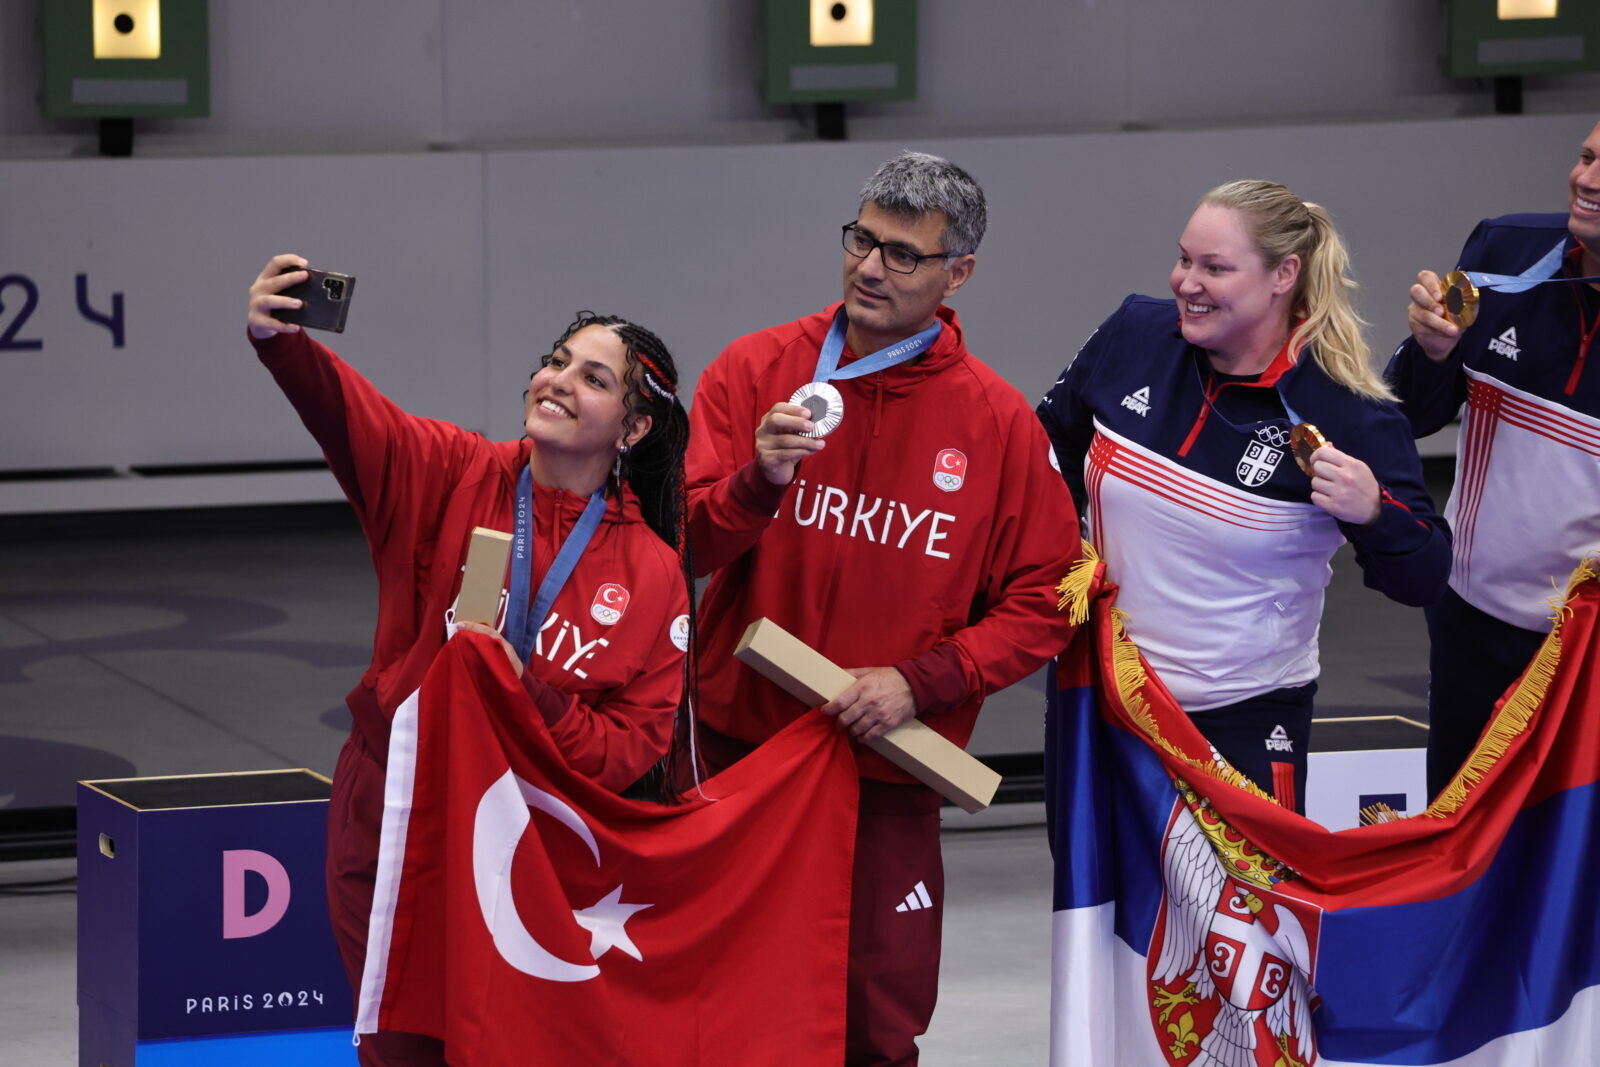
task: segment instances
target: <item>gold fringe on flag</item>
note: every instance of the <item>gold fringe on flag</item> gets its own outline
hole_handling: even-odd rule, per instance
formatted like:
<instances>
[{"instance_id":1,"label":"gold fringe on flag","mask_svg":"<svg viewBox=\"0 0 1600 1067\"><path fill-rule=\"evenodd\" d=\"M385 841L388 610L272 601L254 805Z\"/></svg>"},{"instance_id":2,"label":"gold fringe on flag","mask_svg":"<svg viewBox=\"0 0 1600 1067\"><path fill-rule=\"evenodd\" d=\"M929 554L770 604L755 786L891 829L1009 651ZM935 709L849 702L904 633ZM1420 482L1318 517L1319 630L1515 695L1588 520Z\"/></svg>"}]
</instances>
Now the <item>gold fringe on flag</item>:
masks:
<instances>
[{"instance_id":1,"label":"gold fringe on flag","mask_svg":"<svg viewBox=\"0 0 1600 1067\"><path fill-rule=\"evenodd\" d=\"M1459 810L1470 793L1508 750L1513 740L1527 729L1535 713L1544 701L1561 657L1561 626L1571 610L1569 605L1581 584L1600 577L1600 555L1589 555L1573 571L1564 595L1553 606L1552 629L1515 688L1494 715L1480 740L1456 775L1422 814L1442 818Z\"/></svg>"},{"instance_id":2,"label":"gold fringe on flag","mask_svg":"<svg viewBox=\"0 0 1600 1067\"><path fill-rule=\"evenodd\" d=\"M1385 802L1379 802L1359 810L1360 826L1375 825L1379 823L1400 821L1406 817L1401 812L1397 811Z\"/></svg>"},{"instance_id":3,"label":"gold fringe on flag","mask_svg":"<svg viewBox=\"0 0 1600 1067\"><path fill-rule=\"evenodd\" d=\"M1113 644L1112 648L1113 684L1133 723L1163 752L1191 767L1202 770L1254 795L1270 801L1276 800L1234 768L1210 758L1199 760L1185 754L1164 737L1141 692L1149 679L1137 646L1128 635L1125 626L1127 616L1120 609L1112 608Z\"/></svg>"},{"instance_id":4,"label":"gold fringe on flag","mask_svg":"<svg viewBox=\"0 0 1600 1067\"><path fill-rule=\"evenodd\" d=\"M1093 545L1088 540L1081 540L1081 558L1070 567L1067 574L1055 589L1059 593L1058 610L1068 612L1069 621L1074 625L1081 625L1088 620L1090 609L1090 593L1096 569L1100 559Z\"/></svg>"}]
</instances>

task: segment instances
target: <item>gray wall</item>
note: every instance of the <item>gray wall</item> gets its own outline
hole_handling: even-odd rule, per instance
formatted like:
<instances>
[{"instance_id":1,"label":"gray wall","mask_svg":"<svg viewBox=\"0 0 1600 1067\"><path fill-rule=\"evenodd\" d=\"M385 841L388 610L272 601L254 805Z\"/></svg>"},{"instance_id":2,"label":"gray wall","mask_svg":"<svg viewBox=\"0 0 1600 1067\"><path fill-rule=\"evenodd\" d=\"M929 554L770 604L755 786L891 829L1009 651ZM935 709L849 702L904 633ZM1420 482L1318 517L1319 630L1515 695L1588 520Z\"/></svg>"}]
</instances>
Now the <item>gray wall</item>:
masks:
<instances>
[{"instance_id":1,"label":"gray wall","mask_svg":"<svg viewBox=\"0 0 1600 1067\"><path fill-rule=\"evenodd\" d=\"M190 155L416 150L432 146L722 142L804 137L791 110L761 103L759 0L342 0L212 1L213 115L207 119L150 124L142 138L146 151ZM919 0L921 89L917 101L855 107L854 130L867 140L1158 127L1184 128L1338 119L1447 117L1489 110L1486 87L1442 75L1442 0L1339 0L1337 4L1222 0ZM62 156L91 142L91 124L50 122L38 116L37 0L4 0L0 13L0 154ZM1591 107L1600 89L1600 76L1531 79L1527 101L1532 112Z\"/></svg>"}]
</instances>

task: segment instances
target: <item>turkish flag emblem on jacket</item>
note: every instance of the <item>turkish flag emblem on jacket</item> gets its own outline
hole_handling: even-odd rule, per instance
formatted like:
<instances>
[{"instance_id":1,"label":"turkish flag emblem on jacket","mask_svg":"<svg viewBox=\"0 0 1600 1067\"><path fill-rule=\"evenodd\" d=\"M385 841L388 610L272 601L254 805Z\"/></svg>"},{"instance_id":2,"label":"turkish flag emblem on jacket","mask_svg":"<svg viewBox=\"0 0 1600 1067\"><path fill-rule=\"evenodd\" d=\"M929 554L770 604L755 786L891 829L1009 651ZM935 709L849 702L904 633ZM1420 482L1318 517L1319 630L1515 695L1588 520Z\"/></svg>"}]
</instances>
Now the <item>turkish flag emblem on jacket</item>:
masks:
<instances>
[{"instance_id":1,"label":"turkish flag emblem on jacket","mask_svg":"<svg viewBox=\"0 0 1600 1067\"><path fill-rule=\"evenodd\" d=\"M937 487L948 492L953 492L961 488L965 480L967 465L967 457L962 451L952 448L945 448L937 454L934 465L933 480Z\"/></svg>"},{"instance_id":2,"label":"turkish flag emblem on jacket","mask_svg":"<svg viewBox=\"0 0 1600 1067\"><path fill-rule=\"evenodd\" d=\"M442 1038L452 1065L524 1063L672 1067L717 1063L837 1065L843 1058L845 973L857 775L846 740L815 712L800 719L749 757L673 807L625 800L568 769L504 656L487 637L463 633L446 642L419 691L396 712L391 740L381 853L356 1030L405 1030Z\"/></svg>"},{"instance_id":3,"label":"turkish flag emblem on jacket","mask_svg":"<svg viewBox=\"0 0 1600 1067\"><path fill-rule=\"evenodd\" d=\"M629 603L630 595L626 588L616 583L604 583L597 591L591 605L591 616L603 625L614 625L620 620Z\"/></svg>"}]
</instances>

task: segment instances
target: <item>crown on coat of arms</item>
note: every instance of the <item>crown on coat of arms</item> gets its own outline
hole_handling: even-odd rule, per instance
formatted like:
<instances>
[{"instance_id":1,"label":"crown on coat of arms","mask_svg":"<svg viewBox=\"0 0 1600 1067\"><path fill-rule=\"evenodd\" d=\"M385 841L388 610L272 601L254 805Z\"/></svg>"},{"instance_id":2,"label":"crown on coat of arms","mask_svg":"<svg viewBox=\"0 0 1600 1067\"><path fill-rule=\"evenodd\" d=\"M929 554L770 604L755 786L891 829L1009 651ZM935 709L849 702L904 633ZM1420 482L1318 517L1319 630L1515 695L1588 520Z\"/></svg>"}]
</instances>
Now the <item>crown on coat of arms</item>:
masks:
<instances>
[{"instance_id":1,"label":"crown on coat of arms","mask_svg":"<svg viewBox=\"0 0 1600 1067\"><path fill-rule=\"evenodd\" d=\"M1195 817L1200 829L1212 845L1229 875L1240 880L1266 888L1297 877L1296 872L1285 864L1261 851L1224 820L1212 806L1209 798L1200 796L1186 780L1177 777L1175 782L1188 808Z\"/></svg>"}]
</instances>

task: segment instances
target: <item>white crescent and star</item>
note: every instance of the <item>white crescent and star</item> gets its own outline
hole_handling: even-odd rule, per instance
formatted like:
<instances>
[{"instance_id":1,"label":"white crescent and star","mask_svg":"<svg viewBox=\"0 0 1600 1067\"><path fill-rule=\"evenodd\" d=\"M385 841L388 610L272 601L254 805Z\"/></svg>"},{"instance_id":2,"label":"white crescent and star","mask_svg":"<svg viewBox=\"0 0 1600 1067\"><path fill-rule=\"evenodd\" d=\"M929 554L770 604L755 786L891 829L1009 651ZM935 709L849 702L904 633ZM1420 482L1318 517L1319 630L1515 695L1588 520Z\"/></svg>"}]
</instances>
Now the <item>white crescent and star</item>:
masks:
<instances>
[{"instance_id":1,"label":"white crescent and star","mask_svg":"<svg viewBox=\"0 0 1600 1067\"><path fill-rule=\"evenodd\" d=\"M554 818L583 841L599 867L601 860L598 844L583 818L560 798L529 783L508 770L485 791L474 814L473 867L475 888L484 920L503 959L514 968L533 977L562 982L584 982L600 975L598 963L577 963L559 958L542 946L527 929L516 908L510 879L512 863L518 845L531 820L530 808L536 808ZM590 908L572 910L573 920L591 933L590 955L595 961L613 947L642 962L643 956L624 928L631 915L653 905L621 903L621 884Z\"/></svg>"}]
</instances>

